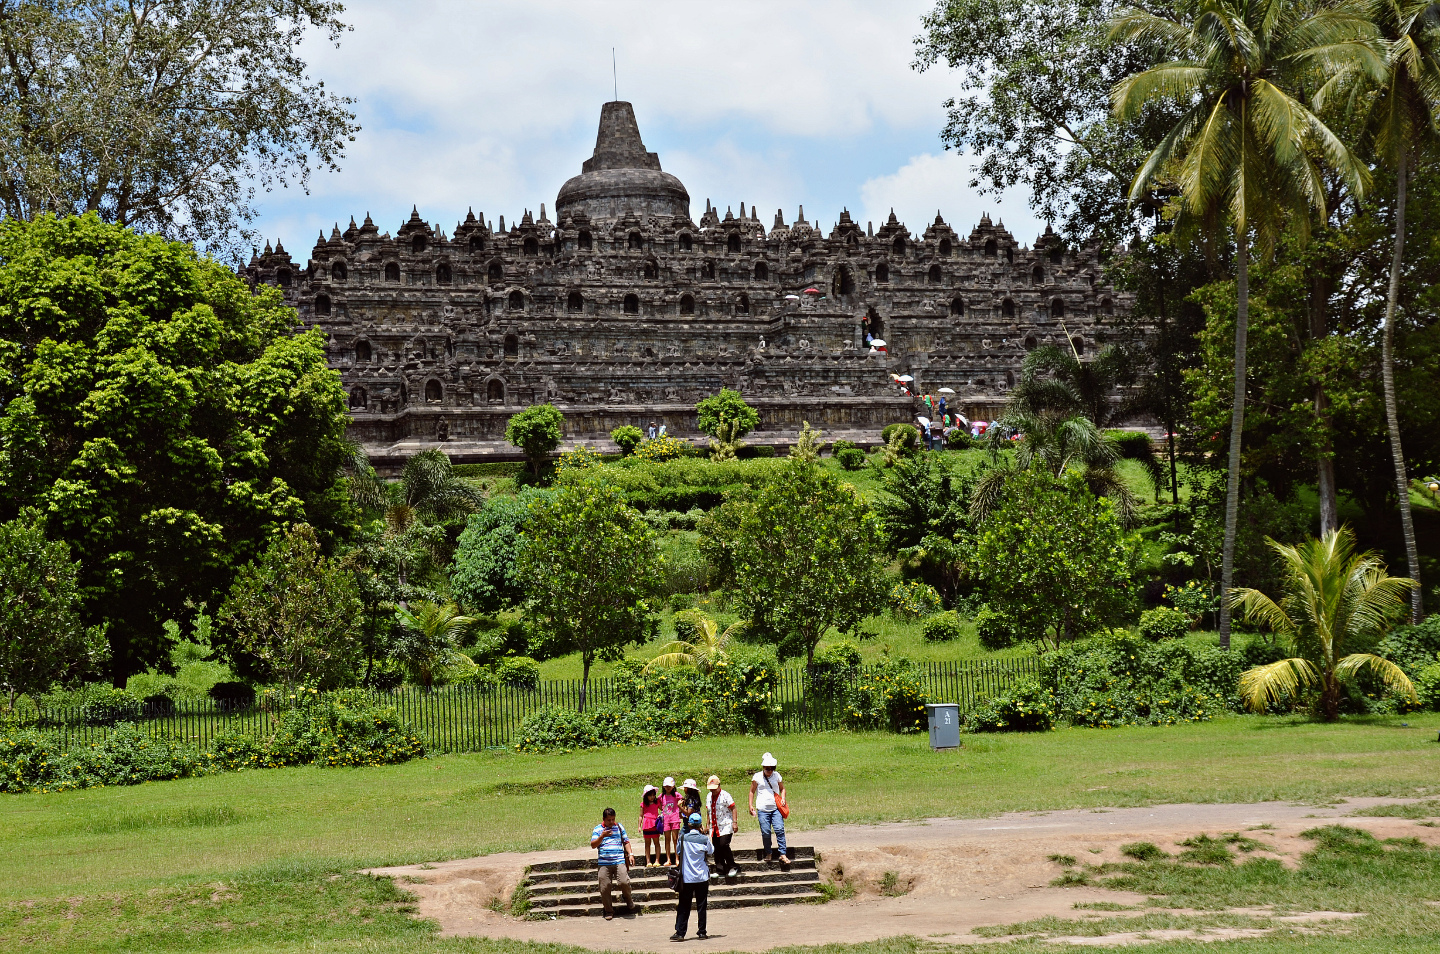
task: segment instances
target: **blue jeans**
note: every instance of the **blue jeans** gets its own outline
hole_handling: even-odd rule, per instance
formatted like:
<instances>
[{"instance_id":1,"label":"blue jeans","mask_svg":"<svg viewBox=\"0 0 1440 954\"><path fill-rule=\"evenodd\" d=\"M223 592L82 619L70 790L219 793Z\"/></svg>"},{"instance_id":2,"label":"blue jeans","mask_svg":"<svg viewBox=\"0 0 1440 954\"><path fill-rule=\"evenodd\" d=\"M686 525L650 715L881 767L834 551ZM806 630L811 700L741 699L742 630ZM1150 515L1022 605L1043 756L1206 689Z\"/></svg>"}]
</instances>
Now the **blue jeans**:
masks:
<instances>
[{"instance_id":1,"label":"blue jeans","mask_svg":"<svg viewBox=\"0 0 1440 954\"><path fill-rule=\"evenodd\" d=\"M776 810L758 810L757 815L761 831L763 847L767 853L771 850L772 830L776 839L778 850L782 855L787 854L786 838L784 826L784 820L777 808Z\"/></svg>"}]
</instances>

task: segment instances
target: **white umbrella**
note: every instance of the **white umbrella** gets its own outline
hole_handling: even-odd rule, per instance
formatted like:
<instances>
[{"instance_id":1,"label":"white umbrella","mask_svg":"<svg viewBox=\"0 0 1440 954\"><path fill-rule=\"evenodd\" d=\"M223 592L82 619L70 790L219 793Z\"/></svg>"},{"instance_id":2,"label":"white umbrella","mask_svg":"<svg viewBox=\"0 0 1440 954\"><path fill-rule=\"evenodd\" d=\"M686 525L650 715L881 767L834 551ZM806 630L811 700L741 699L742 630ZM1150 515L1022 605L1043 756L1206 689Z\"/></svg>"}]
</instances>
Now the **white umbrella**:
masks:
<instances>
[{"instance_id":1,"label":"white umbrella","mask_svg":"<svg viewBox=\"0 0 1440 954\"><path fill-rule=\"evenodd\" d=\"M914 381L914 377L911 375L902 375L895 379L904 382L910 382Z\"/></svg>"},{"instance_id":2,"label":"white umbrella","mask_svg":"<svg viewBox=\"0 0 1440 954\"><path fill-rule=\"evenodd\" d=\"M931 424L930 419L923 416L917 416L917 421L924 427L928 428Z\"/></svg>"},{"instance_id":3,"label":"white umbrella","mask_svg":"<svg viewBox=\"0 0 1440 954\"><path fill-rule=\"evenodd\" d=\"M796 300L800 300L798 295L791 294L785 296L785 300L793 301Z\"/></svg>"},{"instance_id":4,"label":"white umbrella","mask_svg":"<svg viewBox=\"0 0 1440 954\"><path fill-rule=\"evenodd\" d=\"M870 341L870 345L873 347L882 348L887 346L887 343L882 339L875 338Z\"/></svg>"},{"instance_id":5,"label":"white umbrella","mask_svg":"<svg viewBox=\"0 0 1440 954\"><path fill-rule=\"evenodd\" d=\"M938 389L939 393L946 394L952 394L956 393L954 389L947 387L943 387Z\"/></svg>"}]
</instances>

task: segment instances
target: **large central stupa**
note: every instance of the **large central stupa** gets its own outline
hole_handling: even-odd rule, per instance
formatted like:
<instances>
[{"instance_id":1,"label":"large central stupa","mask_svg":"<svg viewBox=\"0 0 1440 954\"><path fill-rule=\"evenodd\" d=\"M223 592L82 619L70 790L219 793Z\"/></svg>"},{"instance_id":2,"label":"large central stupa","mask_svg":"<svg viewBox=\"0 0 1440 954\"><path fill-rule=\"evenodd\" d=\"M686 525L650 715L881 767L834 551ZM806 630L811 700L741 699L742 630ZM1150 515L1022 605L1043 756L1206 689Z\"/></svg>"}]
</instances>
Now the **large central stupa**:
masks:
<instances>
[{"instance_id":1,"label":"large central stupa","mask_svg":"<svg viewBox=\"0 0 1440 954\"><path fill-rule=\"evenodd\" d=\"M560 188L555 207L557 221L581 212L593 222L612 221L630 212L642 216L689 216L690 196L678 178L662 171L657 153L645 151L631 103L615 101L603 105L594 154L582 164L582 173L570 179Z\"/></svg>"}]
</instances>

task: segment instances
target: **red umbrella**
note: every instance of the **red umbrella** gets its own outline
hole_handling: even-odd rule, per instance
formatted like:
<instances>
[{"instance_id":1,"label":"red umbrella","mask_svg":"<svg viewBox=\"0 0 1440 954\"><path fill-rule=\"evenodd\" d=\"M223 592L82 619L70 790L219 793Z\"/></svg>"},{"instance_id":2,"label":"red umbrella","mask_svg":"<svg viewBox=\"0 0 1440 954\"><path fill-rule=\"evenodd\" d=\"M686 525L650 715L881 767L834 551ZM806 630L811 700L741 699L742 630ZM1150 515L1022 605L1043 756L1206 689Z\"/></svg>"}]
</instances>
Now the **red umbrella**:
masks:
<instances>
[{"instance_id":1,"label":"red umbrella","mask_svg":"<svg viewBox=\"0 0 1440 954\"><path fill-rule=\"evenodd\" d=\"M822 293L816 288L812 286L804 290L804 294L811 294L818 295Z\"/></svg>"}]
</instances>

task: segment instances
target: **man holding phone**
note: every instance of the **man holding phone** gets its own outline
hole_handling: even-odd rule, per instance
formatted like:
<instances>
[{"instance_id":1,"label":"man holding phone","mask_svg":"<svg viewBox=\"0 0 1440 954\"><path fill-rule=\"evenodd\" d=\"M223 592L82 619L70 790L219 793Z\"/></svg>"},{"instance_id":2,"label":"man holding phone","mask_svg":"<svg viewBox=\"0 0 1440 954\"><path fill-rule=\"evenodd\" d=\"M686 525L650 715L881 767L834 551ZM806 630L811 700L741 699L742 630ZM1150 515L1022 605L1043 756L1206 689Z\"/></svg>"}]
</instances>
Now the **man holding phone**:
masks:
<instances>
[{"instance_id":1,"label":"man holding phone","mask_svg":"<svg viewBox=\"0 0 1440 954\"><path fill-rule=\"evenodd\" d=\"M602 811L602 823L593 827L591 847L598 849L599 886L605 920L613 920L612 897L612 883L619 883L628 914L634 911L628 869L632 862L631 845L624 828L617 822L615 809L607 807Z\"/></svg>"}]
</instances>

